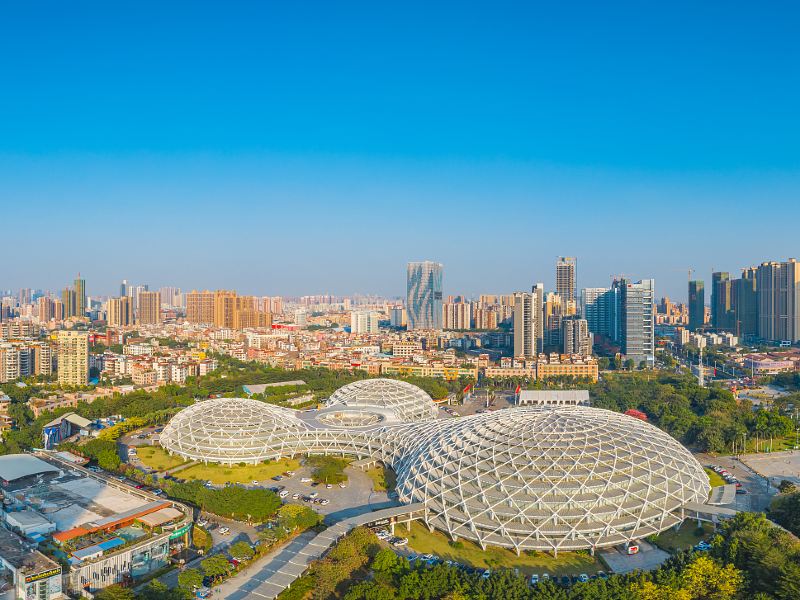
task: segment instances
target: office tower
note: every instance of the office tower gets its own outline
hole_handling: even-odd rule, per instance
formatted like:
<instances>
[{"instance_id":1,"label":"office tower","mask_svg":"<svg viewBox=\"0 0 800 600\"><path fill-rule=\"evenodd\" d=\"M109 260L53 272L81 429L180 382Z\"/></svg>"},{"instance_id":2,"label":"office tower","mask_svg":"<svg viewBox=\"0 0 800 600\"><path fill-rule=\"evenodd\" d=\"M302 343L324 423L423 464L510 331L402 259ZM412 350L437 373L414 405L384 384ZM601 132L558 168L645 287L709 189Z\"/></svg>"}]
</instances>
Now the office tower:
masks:
<instances>
[{"instance_id":1,"label":"office tower","mask_svg":"<svg viewBox=\"0 0 800 600\"><path fill-rule=\"evenodd\" d=\"M565 316L562 321L562 331L561 335L562 343L562 352L565 354L587 356L591 355L592 345L587 320L576 316Z\"/></svg>"},{"instance_id":2,"label":"office tower","mask_svg":"<svg viewBox=\"0 0 800 600\"><path fill-rule=\"evenodd\" d=\"M732 282L728 272L714 272L712 275L712 296L711 300L712 318L712 327L717 330L734 331L734 316L731 301L731 296Z\"/></svg>"},{"instance_id":3,"label":"office tower","mask_svg":"<svg viewBox=\"0 0 800 600\"><path fill-rule=\"evenodd\" d=\"M631 359L637 364L645 360L651 366L654 362L654 351L655 347L654 332L654 302L655 292L653 279L642 280L634 283L624 278L613 282L612 287L616 289L619 295L619 331L618 340L621 345L621 350L626 359Z\"/></svg>"},{"instance_id":4,"label":"office tower","mask_svg":"<svg viewBox=\"0 0 800 600\"><path fill-rule=\"evenodd\" d=\"M561 296L556 293L550 293L546 294L543 306L543 321L544 325L543 338L543 342L545 346L553 347L561 345L561 322L564 315L564 309Z\"/></svg>"},{"instance_id":5,"label":"office tower","mask_svg":"<svg viewBox=\"0 0 800 600\"><path fill-rule=\"evenodd\" d=\"M123 279L120 285L120 291L119 293L120 297L124 297L128 295L127 293L128 289L128 281L125 279Z\"/></svg>"},{"instance_id":6,"label":"office tower","mask_svg":"<svg viewBox=\"0 0 800 600\"><path fill-rule=\"evenodd\" d=\"M210 291L195 291L186 294L186 320L191 323L212 324L214 319L215 293Z\"/></svg>"},{"instance_id":7,"label":"office tower","mask_svg":"<svg viewBox=\"0 0 800 600\"><path fill-rule=\"evenodd\" d=\"M139 306L137 313L137 320L139 324L157 324L161 323L161 299L160 292L140 291L138 297Z\"/></svg>"},{"instance_id":8,"label":"office tower","mask_svg":"<svg viewBox=\"0 0 800 600\"><path fill-rule=\"evenodd\" d=\"M556 267L556 292L561 298L564 304L576 302L576 257L559 257Z\"/></svg>"},{"instance_id":9,"label":"office tower","mask_svg":"<svg viewBox=\"0 0 800 600\"><path fill-rule=\"evenodd\" d=\"M72 331L58 331L58 384L79 386L88 384L89 368L88 362L89 346L89 336L88 332Z\"/></svg>"},{"instance_id":10,"label":"office tower","mask_svg":"<svg viewBox=\"0 0 800 600\"><path fill-rule=\"evenodd\" d=\"M132 324L132 316L131 299L126 296L118 298L110 298L107 303L107 325L110 327L124 327Z\"/></svg>"},{"instance_id":11,"label":"office tower","mask_svg":"<svg viewBox=\"0 0 800 600\"><path fill-rule=\"evenodd\" d=\"M442 330L442 294L443 264L426 261L423 262L409 262L407 268L407 307L408 329L425 329Z\"/></svg>"},{"instance_id":12,"label":"office tower","mask_svg":"<svg viewBox=\"0 0 800 600\"><path fill-rule=\"evenodd\" d=\"M407 326L407 316L406 309L401 306L396 307L392 307L390 314L390 326L398 328Z\"/></svg>"},{"instance_id":13,"label":"office tower","mask_svg":"<svg viewBox=\"0 0 800 600\"><path fill-rule=\"evenodd\" d=\"M786 262L764 262L757 268L756 281L759 326L758 337L769 341L794 343L800 340L800 267L795 259L790 259Z\"/></svg>"},{"instance_id":14,"label":"office tower","mask_svg":"<svg viewBox=\"0 0 800 600\"><path fill-rule=\"evenodd\" d=\"M378 313L371 311L355 311L351 313L351 333L362 334L370 334L379 332L379 324Z\"/></svg>"},{"instance_id":15,"label":"office tower","mask_svg":"<svg viewBox=\"0 0 800 600\"><path fill-rule=\"evenodd\" d=\"M699 280L695 280L688 283L688 297L689 319L689 330L694 331L701 329L704 325L705 298L704 291L704 282Z\"/></svg>"},{"instance_id":16,"label":"office tower","mask_svg":"<svg viewBox=\"0 0 800 600\"><path fill-rule=\"evenodd\" d=\"M611 340L615 340L619 329L618 322L618 302L619 294L617 288L586 288L582 289L581 314L587 321L590 332L594 334L603 336Z\"/></svg>"},{"instance_id":17,"label":"office tower","mask_svg":"<svg viewBox=\"0 0 800 600\"><path fill-rule=\"evenodd\" d=\"M518 292L514 294L513 328L514 332L514 356L530 358L538 355L543 350L543 310L542 306L543 296L543 284L540 283L533 287L532 292Z\"/></svg>"},{"instance_id":18,"label":"office tower","mask_svg":"<svg viewBox=\"0 0 800 600\"><path fill-rule=\"evenodd\" d=\"M74 316L80 317L84 317L87 309L87 301L85 289L85 279L80 278L80 272L74 282L74 295L75 301Z\"/></svg>"},{"instance_id":19,"label":"office tower","mask_svg":"<svg viewBox=\"0 0 800 600\"><path fill-rule=\"evenodd\" d=\"M449 330L464 330L472 328L472 305L467 302L462 301L458 302L447 302L443 304L442 317L443 328Z\"/></svg>"},{"instance_id":20,"label":"office tower","mask_svg":"<svg viewBox=\"0 0 800 600\"><path fill-rule=\"evenodd\" d=\"M732 290L732 303L734 311L735 324L734 331L738 337L750 340L758 336L759 319L758 315L757 268L747 268L742 270L742 276L738 279L734 280Z\"/></svg>"}]
</instances>

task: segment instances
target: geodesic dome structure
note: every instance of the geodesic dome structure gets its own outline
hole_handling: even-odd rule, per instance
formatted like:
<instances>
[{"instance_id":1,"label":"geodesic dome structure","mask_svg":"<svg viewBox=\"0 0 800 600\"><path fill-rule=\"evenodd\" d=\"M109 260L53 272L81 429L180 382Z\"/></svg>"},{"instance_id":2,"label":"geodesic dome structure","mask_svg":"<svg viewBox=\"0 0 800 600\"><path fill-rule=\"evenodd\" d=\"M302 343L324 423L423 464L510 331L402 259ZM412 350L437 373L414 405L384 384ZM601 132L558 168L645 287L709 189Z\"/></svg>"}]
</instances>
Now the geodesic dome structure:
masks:
<instances>
[{"instance_id":1,"label":"geodesic dome structure","mask_svg":"<svg viewBox=\"0 0 800 600\"><path fill-rule=\"evenodd\" d=\"M442 420L426 431L416 451L400 457L396 466L400 498L407 502L424 502L431 517L428 524L451 535L477 541L481 546L494 545L520 550L571 550L614 545L651 535L683 521L682 507L690 502L705 503L710 486L703 468L685 448L668 434L640 420L602 409L575 406L514 408L460 419Z\"/></svg>"},{"instance_id":2,"label":"geodesic dome structure","mask_svg":"<svg viewBox=\"0 0 800 600\"><path fill-rule=\"evenodd\" d=\"M404 381L382 378L361 380L345 385L334 392L327 401L326 406L344 405L351 409L377 407L387 408L392 410L401 421L423 421L436 418L437 414L436 406L430 396L423 389Z\"/></svg>"},{"instance_id":3,"label":"geodesic dome structure","mask_svg":"<svg viewBox=\"0 0 800 600\"><path fill-rule=\"evenodd\" d=\"M367 395L350 392L323 410L299 412L253 400L225 398L200 402L175 415L161 434L161 444L169 451L193 460L231 464L307 454L335 454L380 460L395 470L400 501L425 504L425 523L456 538L473 540L483 547L499 546L517 550L571 550L611 546L644 538L682 522L686 505L705 504L710 487L705 471L693 456L672 437L648 423L619 413L583 406L540 406L518 407L464 417L397 421L395 404L369 405ZM400 414L422 415L410 401ZM386 402L385 393L375 402Z\"/></svg>"},{"instance_id":4,"label":"geodesic dome structure","mask_svg":"<svg viewBox=\"0 0 800 600\"><path fill-rule=\"evenodd\" d=\"M238 398L219 398L199 402L179 412L165 427L159 438L160 443L167 451L176 453L191 460L229 464L242 462L254 464L283 453L291 453L292 442L306 429L295 411L255 400Z\"/></svg>"}]
</instances>

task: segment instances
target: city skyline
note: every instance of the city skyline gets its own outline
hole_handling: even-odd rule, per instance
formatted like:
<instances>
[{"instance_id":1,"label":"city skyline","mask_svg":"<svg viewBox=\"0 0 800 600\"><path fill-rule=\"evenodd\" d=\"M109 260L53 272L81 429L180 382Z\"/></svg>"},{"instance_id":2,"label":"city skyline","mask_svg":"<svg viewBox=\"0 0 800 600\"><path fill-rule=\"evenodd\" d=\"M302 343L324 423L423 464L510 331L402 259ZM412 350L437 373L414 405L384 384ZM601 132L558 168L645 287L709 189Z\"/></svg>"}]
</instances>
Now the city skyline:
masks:
<instances>
[{"instance_id":1,"label":"city skyline","mask_svg":"<svg viewBox=\"0 0 800 600\"><path fill-rule=\"evenodd\" d=\"M650 19L631 7L584 5L580 8L526 5L495 11L446 4L389 15L383 6L335 7L318 4L310 12L266 4L224 15L201 3L190 12L167 6L133 24L108 5L52 6L47 20L25 5L8 7L0 40L8 91L0 100L0 206L5 223L4 242L25 260L3 260L0 287L63 287L62 273L83 272L93 294L111 294L121 278L188 289L217 287L264 294L375 293L403 296L402 267L410 260L432 260L447 265L446 288L461 293L526 290L534 280L553 288L551 260L559 255L580 257L579 287L606 286L613 274L656 279L659 293L682 299L688 267L708 280L712 271L736 272L765 256L783 260L796 255L795 231L800 215L800 153L798 149L800 86L790 74L799 57L788 17L684 5ZM32 244L32 226L46 228L48 244ZM716 249L711 241L728 235L736 242Z\"/></svg>"}]
</instances>

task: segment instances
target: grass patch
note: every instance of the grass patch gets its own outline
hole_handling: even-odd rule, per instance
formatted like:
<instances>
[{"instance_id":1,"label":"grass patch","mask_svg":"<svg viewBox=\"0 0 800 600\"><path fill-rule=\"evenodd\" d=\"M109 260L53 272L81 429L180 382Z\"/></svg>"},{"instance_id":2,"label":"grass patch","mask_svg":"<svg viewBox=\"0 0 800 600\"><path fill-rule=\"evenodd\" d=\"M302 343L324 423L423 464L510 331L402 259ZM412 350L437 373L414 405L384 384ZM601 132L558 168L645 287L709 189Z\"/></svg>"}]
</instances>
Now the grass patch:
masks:
<instances>
[{"instance_id":1,"label":"grass patch","mask_svg":"<svg viewBox=\"0 0 800 600\"><path fill-rule=\"evenodd\" d=\"M344 471L350 461L345 459L328 456L311 455L306 460L306 464L312 468L311 476L316 483L335 484L346 482L348 478Z\"/></svg>"},{"instance_id":2,"label":"grass patch","mask_svg":"<svg viewBox=\"0 0 800 600\"><path fill-rule=\"evenodd\" d=\"M485 552L477 545L464 539L454 543L445 535L437 531L431 532L422 524L413 521L409 534L403 526L396 526L395 535L409 538L409 547L418 553L432 553L446 560L452 560L475 567L497 569L518 569L524 575L549 573L551 576L576 575L581 573L592 574L605 568L601 562L587 553L561 552L557 558L543 552L524 552L518 557L514 551L496 547L489 547Z\"/></svg>"},{"instance_id":3,"label":"grass patch","mask_svg":"<svg viewBox=\"0 0 800 600\"><path fill-rule=\"evenodd\" d=\"M709 478L710 483L711 487L717 487L727 485L724 479L716 472L709 468L705 468L705 471Z\"/></svg>"},{"instance_id":4,"label":"grass patch","mask_svg":"<svg viewBox=\"0 0 800 600\"><path fill-rule=\"evenodd\" d=\"M373 490L378 492L385 491L391 491L395 489L396 485L396 475L392 469L379 464L378 466L365 470L366 475L369 476L373 483Z\"/></svg>"},{"instance_id":5,"label":"grass patch","mask_svg":"<svg viewBox=\"0 0 800 600\"><path fill-rule=\"evenodd\" d=\"M176 473L176 477L187 480L211 481L213 484L220 485L227 483L239 483L248 484L255 480L261 482L267 480L288 470L297 470L300 466L299 461L292 459L282 459L278 461L271 461L254 465L237 465L231 466L215 464L197 464Z\"/></svg>"},{"instance_id":6,"label":"grass patch","mask_svg":"<svg viewBox=\"0 0 800 600\"><path fill-rule=\"evenodd\" d=\"M699 529L695 522L687 519L683 522L678 530L670 529L648 539L661 549L673 553L679 550L691 548L702 540L709 541L713 535L714 531L713 525L709 523L703 523Z\"/></svg>"},{"instance_id":7,"label":"grass patch","mask_svg":"<svg viewBox=\"0 0 800 600\"><path fill-rule=\"evenodd\" d=\"M159 446L141 446L136 448L138 457L143 464L156 471L162 471L180 466L186 462L182 457L170 455L165 450Z\"/></svg>"}]
</instances>

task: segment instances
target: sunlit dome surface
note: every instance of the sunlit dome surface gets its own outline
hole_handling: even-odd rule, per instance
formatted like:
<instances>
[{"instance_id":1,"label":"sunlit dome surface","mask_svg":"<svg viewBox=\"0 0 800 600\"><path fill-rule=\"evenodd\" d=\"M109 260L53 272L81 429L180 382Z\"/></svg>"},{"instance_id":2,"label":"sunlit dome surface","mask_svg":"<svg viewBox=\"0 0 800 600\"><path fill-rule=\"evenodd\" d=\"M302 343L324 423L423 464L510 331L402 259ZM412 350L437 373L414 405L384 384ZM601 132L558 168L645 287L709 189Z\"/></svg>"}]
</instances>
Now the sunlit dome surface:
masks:
<instances>
[{"instance_id":1,"label":"sunlit dome surface","mask_svg":"<svg viewBox=\"0 0 800 600\"><path fill-rule=\"evenodd\" d=\"M684 447L666 433L642 421L615 412L587 407L528 407L497 411L465 418L439 421L440 427L429 428L416 452L410 453L397 464L399 497L406 502L424 501L432 517L429 524L454 536L519 550L576 549L616 544L652 535L684 520L680 509L688 502L705 503L709 489L708 479L702 467Z\"/></svg>"},{"instance_id":2,"label":"sunlit dome surface","mask_svg":"<svg viewBox=\"0 0 800 600\"><path fill-rule=\"evenodd\" d=\"M275 406L255 400L238 398L220 398L199 402L183 410L170 420L160 436L160 443L166 449L193 460L232 464L240 462L255 463L275 455L276 449L280 450L286 442L290 442L306 429L293 410Z\"/></svg>"},{"instance_id":3,"label":"sunlit dome surface","mask_svg":"<svg viewBox=\"0 0 800 600\"><path fill-rule=\"evenodd\" d=\"M345 385L334 392L327 401L327 406L345 405L349 408L383 407L391 409L401 421L423 421L432 419L436 417L436 406L430 396L420 388L407 382L392 379L378 378L361 380Z\"/></svg>"}]
</instances>

